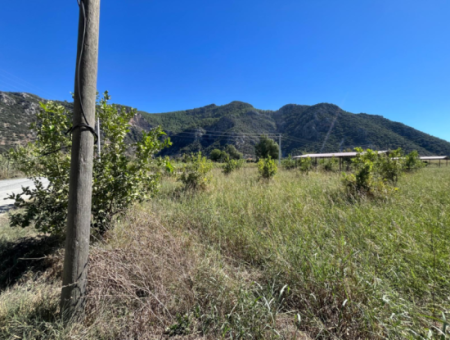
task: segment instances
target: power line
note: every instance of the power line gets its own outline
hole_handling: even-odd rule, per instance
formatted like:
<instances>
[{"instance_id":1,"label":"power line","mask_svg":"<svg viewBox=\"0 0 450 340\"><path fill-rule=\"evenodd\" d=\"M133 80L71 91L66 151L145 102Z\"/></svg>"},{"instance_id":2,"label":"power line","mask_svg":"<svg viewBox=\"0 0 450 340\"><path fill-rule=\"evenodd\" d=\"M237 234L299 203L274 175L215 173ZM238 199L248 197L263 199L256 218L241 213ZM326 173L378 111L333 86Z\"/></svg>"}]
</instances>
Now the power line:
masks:
<instances>
[{"instance_id":1,"label":"power line","mask_svg":"<svg viewBox=\"0 0 450 340\"><path fill-rule=\"evenodd\" d=\"M193 139L196 137L198 137L198 139L204 138L205 139L213 139L219 137L231 137L229 136L225 136L207 135L198 135L192 134L182 135L176 134L178 135L173 135L171 136L167 135L168 138L178 138L189 139ZM243 136L235 136L238 137L243 137ZM276 137L278 136L273 136Z\"/></svg>"},{"instance_id":2,"label":"power line","mask_svg":"<svg viewBox=\"0 0 450 340\"><path fill-rule=\"evenodd\" d=\"M239 135L240 136L264 136L262 135L269 136L278 136L278 134L270 133L253 133L233 132L220 132L214 131L202 130L202 133L206 134L217 135L235 136ZM192 134L199 134L199 132L189 131L183 131L176 134L183 134L181 133Z\"/></svg>"},{"instance_id":3,"label":"power line","mask_svg":"<svg viewBox=\"0 0 450 340\"><path fill-rule=\"evenodd\" d=\"M194 132L180 132L180 133L172 135L171 137L176 137L183 134L186 135L192 135L201 137L205 136L216 137L258 137L265 136L274 138L279 136L277 135L257 134L252 135L238 134L232 134L206 133L202 134Z\"/></svg>"},{"instance_id":4,"label":"power line","mask_svg":"<svg viewBox=\"0 0 450 340\"><path fill-rule=\"evenodd\" d=\"M249 135L259 135L257 136L264 135L277 135L279 134L271 133L253 133L237 132L231 131L229 132L222 132L225 134L232 134ZM204 130L206 132L211 133L215 133L217 132L213 131Z\"/></svg>"},{"instance_id":5,"label":"power line","mask_svg":"<svg viewBox=\"0 0 450 340\"><path fill-rule=\"evenodd\" d=\"M26 92L23 90L27 88L32 91L29 92L31 93L36 92L36 91L42 94L42 93L49 97L49 94L41 88L32 84L13 74L2 69L0 69L0 78L4 77L3 78L3 81L8 84L8 86L16 87L14 88L18 89L18 92ZM22 88L20 88L16 86L20 86Z\"/></svg>"},{"instance_id":6,"label":"power line","mask_svg":"<svg viewBox=\"0 0 450 340\"><path fill-rule=\"evenodd\" d=\"M282 138L297 142L302 143L305 141L302 141L299 139L294 138L289 136L289 137L286 136L282 136Z\"/></svg>"}]
</instances>

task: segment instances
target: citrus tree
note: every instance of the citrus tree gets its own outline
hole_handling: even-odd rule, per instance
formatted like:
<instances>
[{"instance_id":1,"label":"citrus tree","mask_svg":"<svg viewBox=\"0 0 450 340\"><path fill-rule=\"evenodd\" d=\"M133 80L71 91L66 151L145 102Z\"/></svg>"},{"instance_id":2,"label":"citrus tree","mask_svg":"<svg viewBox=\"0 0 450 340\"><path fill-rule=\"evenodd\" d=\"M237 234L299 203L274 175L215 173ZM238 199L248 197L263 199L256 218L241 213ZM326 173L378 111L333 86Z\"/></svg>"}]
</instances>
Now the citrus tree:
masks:
<instances>
[{"instance_id":1,"label":"citrus tree","mask_svg":"<svg viewBox=\"0 0 450 340\"><path fill-rule=\"evenodd\" d=\"M182 172L179 179L184 185L184 189L189 190L202 190L206 189L208 184L211 179L210 172L212 170L213 166L212 162L205 157L204 157L200 151L199 153L190 155L186 163L183 167Z\"/></svg>"},{"instance_id":2,"label":"citrus tree","mask_svg":"<svg viewBox=\"0 0 450 340\"><path fill-rule=\"evenodd\" d=\"M228 174L243 167L245 161L243 160L245 159L229 159L225 164L223 168L223 172L224 174Z\"/></svg>"},{"instance_id":3,"label":"citrus tree","mask_svg":"<svg viewBox=\"0 0 450 340\"><path fill-rule=\"evenodd\" d=\"M419 155L417 151L415 150L405 156L404 167L405 171L409 171L409 172L418 170L424 167L425 163L421 160Z\"/></svg>"},{"instance_id":4,"label":"citrus tree","mask_svg":"<svg viewBox=\"0 0 450 340\"><path fill-rule=\"evenodd\" d=\"M160 173L153 171L155 164L171 169L171 165L165 160L154 158L155 153L172 144L169 139L162 140L164 133L160 127L144 133L138 142L130 144L125 142L125 138L130 129L130 119L136 114L136 110L108 104L109 96L106 91L96 107L96 118L100 118L102 125L102 154L94 158L93 175L92 210L91 227L99 233L104 233L109 227L114 216L123 214L131 204L149 199L156 191ZM71 114L61 105L51 101L46 103L40 103L42 109L37 115L37 121L30 126L36 134L36 140L22 147L11 150L9 156L17 165L18 169L34 182L35 188L24 187L22 192L11 196L19 210L10 216L11 227L25 227L34 222L37 230L54 234L62 234L66 224L68 206L71 136L66 133L72 124ZM49 180L49 185L44 185L43 177Z\"/></svg>"},{"instance_id":5,"label":"citrus tree","mask_svg":"<svg viewBox=\"0 0 450 340\"><path fill-rule=\"evenodd\" d=\"M269 156L268 158L261 158L258 162L258 171L260 175L261 178L266 179L270 179L274 177L277 172L278 169L276 164L274 160Z\"/></svg>"}]
</instances>

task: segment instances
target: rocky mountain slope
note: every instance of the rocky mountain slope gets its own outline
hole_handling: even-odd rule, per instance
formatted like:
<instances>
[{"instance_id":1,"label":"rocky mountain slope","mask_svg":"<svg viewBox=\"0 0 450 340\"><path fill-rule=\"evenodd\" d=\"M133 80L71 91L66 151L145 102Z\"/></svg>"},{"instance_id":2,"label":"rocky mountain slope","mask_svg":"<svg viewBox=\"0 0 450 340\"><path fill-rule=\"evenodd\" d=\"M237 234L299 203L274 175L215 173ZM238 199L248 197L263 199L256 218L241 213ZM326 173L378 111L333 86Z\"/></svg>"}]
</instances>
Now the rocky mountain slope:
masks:
<instances>
[{"instance_id":1,"label":"rocky mountain slope","mask_svg":"<svg viewBox=\"0 0 450 340\"><path fill-rule=\"evenodd\" d=\"M276 111L261 110L242 102L232 102L226 105L218 106L213 104L203 107L189 110L165 113L151 114L141 111L131 120L133 128L129 136L132 140L138 138L141 132L161 124L173 141L173 147L164 150L164 154L171 155L200 150L207 153L214 148L229 144L233 144L247 156L252 156L254 152L253 146L258 140L258 134L282 134L282 156L304 152L334 152L353 148L359 146L377 149L392 149L401 147L407 151L418 150L421 155L450 155L450 143L407 126L376 115L349 113L332 104L323 103L311 106L288 104ZM39 101L46 101L29 93L0 92L0 152L16 144L23 143L33 139L33 135L27 128L39 108ZM68 109L72 108L72 103L62 102Z\"/></svg>"}]
</instances>

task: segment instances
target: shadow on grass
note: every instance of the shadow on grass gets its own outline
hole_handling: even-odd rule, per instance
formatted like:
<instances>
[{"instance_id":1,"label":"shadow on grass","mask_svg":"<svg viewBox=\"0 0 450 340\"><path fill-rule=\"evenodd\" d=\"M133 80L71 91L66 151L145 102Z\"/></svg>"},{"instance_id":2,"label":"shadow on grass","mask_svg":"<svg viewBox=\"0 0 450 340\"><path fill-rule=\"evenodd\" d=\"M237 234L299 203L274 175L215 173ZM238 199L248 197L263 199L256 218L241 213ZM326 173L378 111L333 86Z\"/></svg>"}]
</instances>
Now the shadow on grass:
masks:
<instances>
[{"instance_id":1,"label":"shadow on grass","mask_svg":"<svg viewBox=\"0 0 450 340\"><path fill-rule=\"evenodd\" d=\"M49 236L43 236L27 237L12 241L4 241L0 240L0 292L19 281L25 274L30 272L36 275L43 272L47 269L52 266L53 262L51 257L62 245L61 237Z\"/></svg>"}]
</instances>

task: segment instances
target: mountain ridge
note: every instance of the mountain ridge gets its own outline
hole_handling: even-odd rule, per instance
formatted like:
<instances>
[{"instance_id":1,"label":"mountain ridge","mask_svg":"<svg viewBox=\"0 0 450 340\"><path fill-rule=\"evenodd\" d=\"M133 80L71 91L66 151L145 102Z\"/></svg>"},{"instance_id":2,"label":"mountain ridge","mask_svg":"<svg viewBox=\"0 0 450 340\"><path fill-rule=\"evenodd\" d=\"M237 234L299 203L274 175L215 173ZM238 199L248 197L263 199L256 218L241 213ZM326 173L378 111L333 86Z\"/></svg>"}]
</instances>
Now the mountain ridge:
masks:
<instances>
[{"instance_id":1,"label":"mountain ridge","mask_svg":"<svg viewBox=\"0 0 450 340\"><path fill-rule=\"evenodd\" d=\"M313 105L286 104L277 110L263 110L241 101L233 101L224 105L211 104L198 108L162 113L148 113L140 110L131 121L132 127L129 138L135 141L141 133L161 124L174 143L171 148L163 150L162 155L178 155L185 152L201 151L208 154L213 148L220 148L231 143L250 158L254 153L254 146L260 138L254 134L282 134L282 156L304 152L335 152L350 149L359 146L377 149L394 149L401 146L405 151L417 150L421 155L450 155L450 143L444 140L425 133L399 122L392 121L380 115L373 115L365 113L350 113L331 103L320 103ZM21 92L0 92L0 151L4 151L10 147L33 140L34 136L27 128L39 108L39 101L48 101L33 94ZM73 103L57 101L71 111Z\"/></svg>"}]
</instances>

